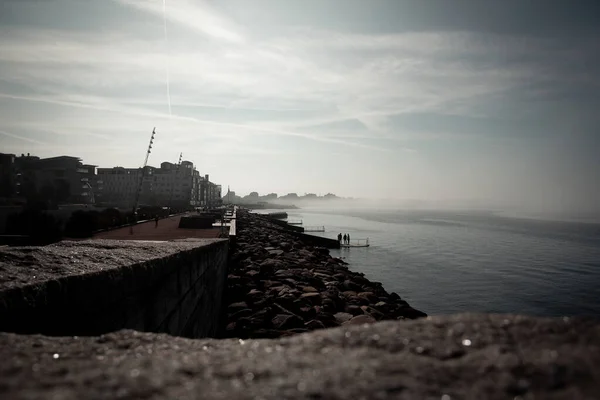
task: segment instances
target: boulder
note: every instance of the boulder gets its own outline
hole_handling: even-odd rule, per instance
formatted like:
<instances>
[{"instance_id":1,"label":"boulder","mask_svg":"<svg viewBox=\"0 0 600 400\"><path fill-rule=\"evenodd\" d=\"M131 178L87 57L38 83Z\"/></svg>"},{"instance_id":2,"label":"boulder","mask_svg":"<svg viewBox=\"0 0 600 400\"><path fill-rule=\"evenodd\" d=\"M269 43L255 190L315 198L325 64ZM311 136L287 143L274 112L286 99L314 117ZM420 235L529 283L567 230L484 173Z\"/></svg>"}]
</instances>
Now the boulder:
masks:
<instances>
[{"instance_id":1,"label":"boulder","mask_svg":"<svg viewBox=\"0 0 600 400\"><path fill-rule=\"evenodd\" d=\"M305 323L305 327L310 330L323 329L325 328L325 326L321 321L313 319Z\"/></svg>"},{"instance_id":2,"label":"boulder","mask_svg":"<svg viewBox=\"0 0 600 400\"><path fill-rule=\"evenodd\" d=\"M281 330L287 330L295 328L300 328L304 326L304 321L296 315L282 314L277 314L271 321L272 326L276 329Z\"/></svg>"},{"instance_id":3,"label":"boulder","mask_svg":"<svg viewBox=\"0 0 600 400\"><path fill-rule=\"evenodd\" d=\"M318 293L305 293L301 295L301 298L309 301L313 304L321 304L321 295Z\"/></svg>"},{"instance_id":4,"label":"boulder","mask_svg":"<svg viewBox=\"0 0 600 400\"><path fill-rule=\"evenodd\" d=\"M342 324L343 325L359 325L373 323L377 321L372 317L368 315L358 315L347 321Z\"/></svg>"},{"instance_id":5,"label":"boulder","mask_svg":"<svg viewBox=\"0 0 600 400\"><path fill-rule=\"evenodd\" d=\"M339 324L341 324L353 318L355 316L351 314L344 312L338 312L334 314L334 317Z\"/></svg>"}]
</instances>

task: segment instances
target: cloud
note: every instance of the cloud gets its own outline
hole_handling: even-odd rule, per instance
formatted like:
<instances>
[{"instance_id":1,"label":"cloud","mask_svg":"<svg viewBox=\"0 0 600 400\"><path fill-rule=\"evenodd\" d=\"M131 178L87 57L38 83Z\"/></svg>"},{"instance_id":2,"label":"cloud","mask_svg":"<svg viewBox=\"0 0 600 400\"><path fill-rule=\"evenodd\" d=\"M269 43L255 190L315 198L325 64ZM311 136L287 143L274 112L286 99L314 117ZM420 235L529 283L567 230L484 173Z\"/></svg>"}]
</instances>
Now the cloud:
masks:
<instances>
[{"instance_id":1,"label":"cloud","mask_svg":"<svg viewBox=\"0 0 600 400\"><path fill-rule=\"evenodd\" d=\"M62 30L26 27L0 28L0 100L31 103L21 108L25 119L12 121L11 127L27 129L44 108L54 110L52 131L89 132L104 140L157 125L159 130L187 142L200 135L213 141L210 145L222 152L229 141L239 138L272 136L282 139L275 144L283 150L289 140L300 138L318 144L387 152L416 150L406 139L411 133L390 125L395 116L427 113L468 117L489 115L487 104L497 102L524 88L543 94L572 83L598 85L598 80L575 62L577 55L598 48L592 41L567 45L543 38L519 38L505 35L458 32L347 33L311 28L290 28L275 36L253 35L253 27L237 23L205 2L167 1L166 11L171 35L166 48L162 34L163 3L155 0L114 0L114 12L125 13L138 24L156 24L155 35L138 34L130 27L107 31ZM168 112L165 72L169 66L172 116ZM434 139L445 133L441 129L421 137ZM343 123L350 120L362 125L360 131ZM557 55L563 58L549 67L549 60ZM0 118L10 118L9 113L0 111ZM393 148L382 145L393 141Z\"/></svg>"},{"instance_id":2,"label":"cloud","mask_svg":"<svg viewBox=\"0 0 600 400\"><path fill-rule=\"evenodd\" d=\"M48 144L37 140L22 136L11 133L4 130L0 130L0 134L11 138L16 139L34 144L46 145Z\"/></svg>"},{"instance_id":3,"label":"cloud","mask_svg":"<svg viewBox=\"0 0 600 400\"><path fill-rule=\"evenodd\" d=\"M234 43L244 43L244 38L238 31L233 22L220 15L213 10L207 2L203 1L196 1L194 2L185 0L173 1L166 1L165 4L159 0L114 0L120 3L152 14L163 18L163 4L166 13L166 17L168 21L176 23L215 39L222 40Z\"/></svg>"}]
</instances>

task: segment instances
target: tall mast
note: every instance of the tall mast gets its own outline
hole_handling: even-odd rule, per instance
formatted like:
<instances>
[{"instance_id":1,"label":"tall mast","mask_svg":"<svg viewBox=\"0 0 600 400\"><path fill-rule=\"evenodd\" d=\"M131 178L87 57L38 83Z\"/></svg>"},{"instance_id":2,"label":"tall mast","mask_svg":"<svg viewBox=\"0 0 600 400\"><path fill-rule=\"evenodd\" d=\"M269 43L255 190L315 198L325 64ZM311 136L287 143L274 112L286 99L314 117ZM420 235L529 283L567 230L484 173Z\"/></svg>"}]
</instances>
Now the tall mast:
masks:
<instances>
[{"instance_id":1,"label":"tall mast","mask_svg":"<svg viewBox=\"0 0 600 400\"><path fill-rule=\"evenodd\" d=\"M155 134L155 127L153 129L147 150L145 157L144 163L142 168L142 172L139 181L138 187L136 193L135 201L133 207L133 214L136 215L140 197L143 186L143 181L145 176L147 163L148 163L148 159L151 152L152 147Z\"/></svg>"}]
</instances>

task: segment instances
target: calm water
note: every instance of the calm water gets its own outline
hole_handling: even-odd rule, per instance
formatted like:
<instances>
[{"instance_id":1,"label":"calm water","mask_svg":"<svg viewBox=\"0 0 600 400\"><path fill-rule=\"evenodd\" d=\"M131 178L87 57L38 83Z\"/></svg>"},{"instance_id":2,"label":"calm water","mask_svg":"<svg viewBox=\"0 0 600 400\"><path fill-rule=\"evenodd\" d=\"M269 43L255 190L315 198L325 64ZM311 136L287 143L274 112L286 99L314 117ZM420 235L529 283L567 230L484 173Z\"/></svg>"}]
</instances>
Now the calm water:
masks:
<instances>
[{"instance_id":1,"label":"calm water","mask_svg":"<svg viewBox=\"0 0 600 400\"><path fill-rule=\"evenodd\" d=\"M315 234L335 238L339 232L350 233L352 239L369 238L371 247L332 250L332 255L344 258L352 270L363 272L369 279L382 282L387 290L396 292L413 306L431 315L471 311L527 314L549 316L576 315L600 315L600 224L541 221L500 217L487 213L471 213L424 211L333 211L304 210L287 210L290 219L303 219L304 226L325 225L326 233Z\"/></svg>"}]
</instances>

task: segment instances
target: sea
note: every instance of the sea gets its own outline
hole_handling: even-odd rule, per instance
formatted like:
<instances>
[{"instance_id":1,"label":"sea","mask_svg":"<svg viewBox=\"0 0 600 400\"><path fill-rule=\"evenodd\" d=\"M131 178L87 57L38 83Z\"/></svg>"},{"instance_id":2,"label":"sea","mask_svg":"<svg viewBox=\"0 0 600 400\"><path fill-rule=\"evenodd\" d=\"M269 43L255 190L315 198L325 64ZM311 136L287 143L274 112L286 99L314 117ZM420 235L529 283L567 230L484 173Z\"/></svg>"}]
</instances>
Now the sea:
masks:
<instances>
[{"instance_id":1,"label":"sea","mask_svg":"<svg viewBox=\"0 0 600 400\"><path fill-rule=\"evenodd\" d=\"M413 307L432 315L468 312L513 313L541 316L600 316L600 223L543 220L509 217L489 212L414 210L340 209L298 209L294 210L262 210L257 212L287 211L289 221L300 220L305 228L324 227L325 231L309 234L334 238L340 233L349 233L352 241L368 238L370 246L330 250L332 255L344 259L351 270L364 273L369 280L381 282L388 292L396 292Z\"/></svg>"}]
</instances>

